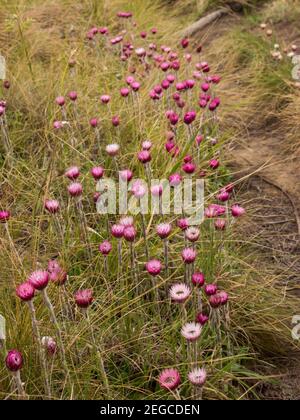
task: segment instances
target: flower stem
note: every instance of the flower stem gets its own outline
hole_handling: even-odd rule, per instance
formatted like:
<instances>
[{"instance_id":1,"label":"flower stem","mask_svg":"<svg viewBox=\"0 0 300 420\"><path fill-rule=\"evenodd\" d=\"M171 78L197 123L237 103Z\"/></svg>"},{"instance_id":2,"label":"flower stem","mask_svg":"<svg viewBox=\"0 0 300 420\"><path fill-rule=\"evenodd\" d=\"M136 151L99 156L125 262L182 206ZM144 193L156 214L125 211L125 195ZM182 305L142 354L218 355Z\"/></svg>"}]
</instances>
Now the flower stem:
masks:
<instances>
[{"instance_id":1,"label":"flower stem","mask_svg":"<svg viewBox=\"0 0 300 420\"><path fill-rule=\"evenodd\" d=\"M18 392L19 399L22 400L27 398L27 396L25 392L21 378L20 371L18 371L13 373L14 380L15 380Z\"/></svg>"},{"instance_id":2,"label":"flower stem","mask_svg":"<svg viewBox=\"0 0 300 420\"><path fill-rule=\"evenodd\" d=\"M34 301L29 301L28 304L31 316L33 332L34 337L39 350L39 354L40 362L42 366L44 378L44 383L45 391L47 395L48 398L51 398L51 387L50 389L48 374L46 360L44 352L41 346L41 338L37 320L36 315L35 308L33 302Z\"/></svg>"},{"instance_id":3,"label":"flower stem","mask_svg":"<svg viewBox=\"0 0 300 420\"><path fill-rule=\"evenodd\" d=\"M55 314L54 308L48 296L46 289L43 289L42 294L44 302L47 307L49 311L52 322L55 327L58 336L59 344L61 351L63 366L66 374L70 379L70 372L69 372L66 360L66 354L65 349L62 338L61 330Z\"/></svg>"}]
</instances>

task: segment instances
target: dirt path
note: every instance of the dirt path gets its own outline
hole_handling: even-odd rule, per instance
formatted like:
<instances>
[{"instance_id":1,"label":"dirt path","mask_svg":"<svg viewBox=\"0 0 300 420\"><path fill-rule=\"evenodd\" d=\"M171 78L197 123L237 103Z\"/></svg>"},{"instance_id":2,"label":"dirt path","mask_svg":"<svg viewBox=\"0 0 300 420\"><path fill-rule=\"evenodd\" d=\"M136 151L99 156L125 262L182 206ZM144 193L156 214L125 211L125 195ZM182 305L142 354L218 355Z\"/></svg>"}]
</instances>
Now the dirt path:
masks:
<instances>
[{"instance_id":1,"label":"dirt path","mask_svg":"<svg viewBox=\"0 0 300 420\"><path fill-rule=\"evenodd\" d=\"M251 134L246 131L239 137L239 141L231 147L230 154L235 158L231 163L237 180L244 178L239 196L250 216L246 227L249 241L258 245L257 249L260 256L257 266L262 265L265 270L278 277L280 285L286 287L287 292L300 297L300 180L300 171L299 156L295 155L291 156L291 152L287 152L287 144L284 134L279 135L278 127L270 127L263 130L259 127L251 129ZM263 385L261 391L265 399L300 399L300 362L285 361L280 369L271 369L268 374L282 375L278 385ZM224 34L229 26L239 26L243 18L238 15L228 15L198 34L199 38L205 41L206 49L213 47L214 41ZM284 22L280 22L276 28L278 39L282 40L283 44L296 41L300 34L295 27L291 28Z\"/></svg>"}]
</instances>

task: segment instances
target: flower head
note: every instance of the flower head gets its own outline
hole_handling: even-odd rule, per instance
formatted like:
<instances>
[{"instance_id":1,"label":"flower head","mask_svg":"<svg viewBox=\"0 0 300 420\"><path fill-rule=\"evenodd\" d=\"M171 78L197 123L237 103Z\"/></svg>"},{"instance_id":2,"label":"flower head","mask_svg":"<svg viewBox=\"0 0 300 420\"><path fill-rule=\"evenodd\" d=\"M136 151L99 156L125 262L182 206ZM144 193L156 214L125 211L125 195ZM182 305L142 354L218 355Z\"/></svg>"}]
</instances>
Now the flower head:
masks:
<instances>
[{"instance_id":1,"label":"flower head","mask_svg":"<svg viewBox=\"0 0 300 420\"><path fill-rule=\"evenodd\" d=\"M37 290L42 290L46 288L48 284L49 280L49 273L46 271L38 270L31 273L31 274L28 279L28 282Z\"/></svg>"},{"instance_id":2,"label":"flower head","mask_svg":"<svg viewBox=\"0 0 300 420\"><path fill-rule=\"evenodd\" d=\"M29 282L25 282L17 287L16 290L16 295L22 300L26 302L32 300L35 294L35 289Z\"/></svg>"},{"instance_id":3,"label":"flower head","mask_svg":"<svg viewBox=\"0 0 300 420\"><path fill-rule=\"evenodd\" d=\"M200 323L203 327L209 320L209 316L203 313L198 313L196 317L196 322Z\"/></svg>"},{"instance_id":4,"label":"flower head","mask_svg":"<svg viewBox=\"0 0 300 420\"><path fill-rule=\"evenodd\" d=\"M71 180L76 180L80 175L80 171L78 167L76 166L74 166L70 168L66 171L65 176Z\"/></svg>"},{"instance_id":5,"label":"flower head","mask_svg":"<svg viewBox=\"0 0 300 420\"><path fill-rule=\"evenodd\" d=\"M82 184L80 183L71 183L68 187L68 191L71 196L73 197L77 197L82 195L83 189Z\"/></svg>"},{"instance_id":6,"label":"flower head","mask_svg":"<svg viewBox=\"0 0 300 420\"><path fill-rule=\"evenodd\" d=\"M171 187L175 187L179 185L182 181L182 176L180 174L176 173L175 173L171 175L170 174L169 181Z\"/></svg>"},{"instance_id":7,"label":"flower head","mask_svg":"<svg viewBox=\"0 0 300 420\"><path fill-rule=\"evenodd\" d=\"M191 322L189 323L187 323L182 327L181 332L182 336L188 340L189 341L196 341L200 336L202 331L202 327L199 323Z\"/></svg>"},{"instance_id":8,"label":"flower head","mask_svg":"<svg viewBox=\"0 0 300 420\"><path fill-rule=\"evenodd\" d=\"M158 235L161 239L166 239L170 234L172 229L172 225L168 223L164 223L157 225L156 230L156 231Z\"/></svg>"},{"instance_id":9,"label":"flower head","mask_svg":"<svg viewBox=\"0 0 300 420\"><path fill-rule=\"evenodd\" d=\"M118 155L120 147L118 144L111 144L106 146L106 152L107 152L109 156L114 157Z\"/></svg>"},{"instance_id":10,"label":"flower head","mask_svg":"<svg viewBox=\"0 0 300 420\"><path fill-rule=\"evenodd\" d=\"M184 303L189 297L191 293L191 291L190 287L183 283L179 283L174 285L170 288L170 297L173 302L182 303Z\"/></svg>"},{"instance_id":11,"label":"flower head","mask_svg":"<svg viewBox=\"0 0 300 420\"><path fill-rule=\"evenodd\" d=\"M17 350L10 350L7 355L5 361L7 369L8 369L12 372L16 372L20 370L22 368L23 364L23 358L21 353Z\"/></svg>"},{"instance_id":12,"label":"flower head","mask_svg":"<svg viewBox=\"0 0 300 420\"><path fill-rule=\"evenodd\" d=\"M111 228L111 232L112 236L119 239L123 237L124 233L124 226L121 224L114 224Z\"/></svg>"},{"instance_id":13,"label":"flower head","mask_svg":"<svg viewBox=\"0 0 300 420\"><path fill-rule=\"evenodd\" d=\"M10 218L10 212L8 211L0 211L0 223L4 223L8 222L8 221Z\"/></svg>"},{"instance_id":14,"label":"flower head","mask_svg":"<svg viewBox=\"0 0 300 420\"><path fill-rule=\"evenodd\" d=\"M181 381L180 375L177 369L164 369L159 376L158 380L161 387L168 390L175 390L179 385Z\"/></svg>"},{"instance_id":15,"label":"flower head","mask_svg":"<svg viewBox=\"0 0 300 420\"><path fill-rule=\"evenodd\" d=\"M146 263L145 268L146 266L146 269L150 275L154 276L159 275L162 269L162 265L160 261L155 259L153 259Z\"/></svg>"},{"instance_id":16,"label":"flower head","mask_svg":"<svg viewBox=\"0 0 300 420\"><path fill-rule=\"evenodd\" d=\"M42 345L48 353L48 354L52 356L56 353L57 349L57 345L55 340L51 337L47 336L43 336L45 337L42 337L41 342Z\"/></svg>"},{"instance_id":17,"label":"flower head","mask_svg":"<svg viewBox=\"0 0 300 420\"><path fill-rule=\"evenodd\" d=\"M234 205L233 205L231 209L232 215L234 217L239 217L245 214L245 209L237 204L236 204Z\"/></svg>"},{"instance_id":18,"label":"flower head","mask_svg":"<svg viewBox=\"0 0 300 420\"><path fill-rule=\"evenodd\" d=\"M195 386L197 386L201 387L205 384L207 376L206 370L202 368L196 368L189 372L188 377L189 381Z\"/></svg>"},{"instance_id":19,"label":"flower head","mask_svg":"<svg viewBox=\"0 0 300 420\"><path fill-rule=\"evenodd\" d=\"M91 174L95 180L98 180L102 178L104 174L104 169L100 166L96 167L93 167L91 170Z\"/></svg>"},{"instance_id":20,"label":"flower head","mask_svg":"<svg viewBox=\"0 0 300 420\"><path fill-rule=\"evenodd\" d=\"M204 285L205 281L205 277L203 273L199 272L194 272L192 276L192 282L195 286L199 286L202 287Z\"/></svg>"},{"instance_id":21,"label":"flower head","mask_svg":"<svg viewBox=\"0 0 300 420\"><path fill-rule=\"evenodd\" d=\"M216 284L207 284L204 289L205 292L207 296L211 296L216 294L217 293L217 289L218 289Z\"/></svg>"},{"instance_id":22,"label":"flower head","mask_svg":"<svg viewBox=\"0 0 300 420\"><path fill-rule=\"evenodd\" d=\"M110 242L106 240L107 241L102 242L99 247L99 250L101 254L105 256L109 255L110 251L111 253L112 247L112 246Z\"/></svg>"},{"instance_id":23,"label":"flower head","mask_svg":"<svg viewBox=\"0 0 300 420\"><path fill-rule=\"evenodd\" d=\"M123 170L119 172L119 177L120 175L121 180L125 182L125 181L130 182L132 180L133 176L133 172L131 170L127 169Z\"/></svg>"},{"instance_id":24,"label":"flower head","mask_svg":"<svg viewBox=\"0 0 300 420\"><path fill-rule=\"evenodd\" d=\"M196 252L193 248L185 248L182 252L182 258L184 262L184 263L189 264L193 263L195 261L197 253Z\"/></svg>"},{"instance_id":25,"label":"flower head","mask_svg":"<svg viewBox=\"0 0 300 420\"><path fill-rule=\"evenodd\" d=\"M75 301L77 305L81 308L87 308L92 304L93 300L93 291L90 289L86 289L84 290L80 290L76 292L75 297Z\"/></svg>"},{"instance_id":26,"label":"flower head","mask_svg":"<svg viewBox=\"0 0 300 420\"><path fill-rule=\"evenodd\" d=\"M135 226L126 226L124 230L124 236L125 240L129 242L133 242L135 240L136 236L137 233L135 228L133 227Z\"/></svg>"},{"instance_id":27,"label":"flower head","mask_svg":"<svg viewBox=\"0 0 300 420\"><path fill-rule=\"evenodd\" d=\"M46 200L44 206L47 211L52 214L56 214L59 211L60 207L59 202L56 200Z\"/></svg>"},{"instance_id":28,"label":"flower head","mask_svg":"<svg viewBox=\"0 0 300 420\"><path fill-rule=\"evenodd\" d=\"M186 229L185 234L186 238L191 242L195 242L199 239L200 233L199 229L195 227L190 227Z\"/></svg>"}]
</instances>

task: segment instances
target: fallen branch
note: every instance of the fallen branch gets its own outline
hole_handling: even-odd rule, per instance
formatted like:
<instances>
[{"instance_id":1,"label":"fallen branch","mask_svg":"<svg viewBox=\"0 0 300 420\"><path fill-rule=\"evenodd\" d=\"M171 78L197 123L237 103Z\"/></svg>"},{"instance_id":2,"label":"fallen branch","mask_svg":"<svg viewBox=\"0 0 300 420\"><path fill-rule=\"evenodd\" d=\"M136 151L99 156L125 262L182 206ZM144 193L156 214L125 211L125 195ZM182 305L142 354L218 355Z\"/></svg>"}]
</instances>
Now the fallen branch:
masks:
<instances>
[{"instance_id":1,"label":"fallen branch","mask_svg":"<svg viewBox=\"0 0 300 420\"><path fill-rule=\"evenodd\" d=\"M188 37L193 35L201 30L205 27L210 24L224 15L228 13L227 9L223 8L209 14L209 15L205 16L198 21L194 23L183 31L182 32L182 36L184 37Z\"/></svg>"}]
</instances>

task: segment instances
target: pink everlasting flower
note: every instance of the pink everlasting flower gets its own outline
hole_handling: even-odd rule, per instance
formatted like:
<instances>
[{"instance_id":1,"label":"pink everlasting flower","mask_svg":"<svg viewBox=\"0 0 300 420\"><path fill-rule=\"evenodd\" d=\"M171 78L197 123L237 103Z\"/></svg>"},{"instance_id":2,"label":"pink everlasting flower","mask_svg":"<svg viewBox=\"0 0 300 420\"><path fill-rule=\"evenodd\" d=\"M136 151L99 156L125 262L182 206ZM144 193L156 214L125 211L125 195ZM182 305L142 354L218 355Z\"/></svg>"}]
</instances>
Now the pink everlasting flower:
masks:
<instances>
[{"instance_id":1,"label":"pink everlasting flower","mask_svg":"<svg viewBox=\"0 0 300 420\"><path fill-rule=\"evenodd\" d=\"M59 202L56 200L46 200L44 205L46 210L50 213L52 214L56 214L59 211L60 207Z\"/></svg>"},{"instance_id":2,"label":"pink everlasting flower","mask_svg":"<svg viewBox=\"0 0 300 420\"><path fill-rule=\"evenodd\" d=\"M120 147L118 144L110 144L106 146L106 152L107 152L109 156L114 157L118 155Z\"/></svg>"},{"instance_id":3,"label":"pink everlasting flower","mask_svg":"<svg viewBox=\"0 0 300 420\"><path fill-rule=\"evenodd\" d=\"M195 386L201 387L205 384L207 376L206 370L204 369L196 368L189 372L188 377L189 381Z\"/></svg>"},{"instance_id":4,"label":"pink everlasting flower","mask_svg":"<svg viewBox=\"0 0 300 420\"><path fill-rule=\"evenodd\" d=\"M161 223L163 224L159 224L156 228L156 231L158 235L161 239L165 239L170 235L172 228L171 224L165 223Z\"/></svg>"},{"instance_id":5,"label":"pink everlasting flower","mask_svg":"<svg viewBox=\"0 0 300 420\"><path fill-rule=\"evenodd\" d=\"M77 305L81 308L87 308L92 304L93 300L93 291L90 289L84 289L86 290L81 290L76 292L75 297L75 301Z\"/></svg>"},{"instance_id":6,"label":"pink everlasting flower","mask_svg":"<svg viewBox=\"0 0 300 420\"><path fill-rule=\"evenodd\" d=\"M112 247L112 246L110 242L106 240L107 241L102 242L99 247L99 250L101 254L105 256L109 255L110 251L111 253Z\"/></svg>"},{"instance_id":7,"label":"pink everlasting flower","mask_svg":"<svg viewBox=\"0 0 300 420\"><path fill-rule=\"evenodd\" d=\"M42 290L46 288L48 284L49 280L49 273L46 271L38 270L34 272L29 276L28 281L32 287L33 287L37 290Z\"/></svg>"},{"instance_id":8,"label":"pink everlasting flower","mask_svg":"<svg viewBox=\"0 0 300 420\"><path fill-rule=\"evenodd\" d=\"M233 205L231 209L232 215L234 217L239 217L245 214L245 209L237 204L236 204L234 205Z\"/></svg>"},{"instance_id":9,"label":"pink everlasting flower","mask_svg":"<svg viewBox=\"0 0 300 420\"><path fill-rule=\"evenodd\" d=\"M146 263L145 267L149 274L153 276L157 276L161 272L162 268L162 265L160 261L155 259L153 259Z\"/></svg>"},{"instance_id":10,"label":"pink everlasting flower","mask_svg":"<svg viewBox=\"0 0 300 420\"><path fill-rule=\"evenodd\" d=\"M0 211L0 223L5 223L9 221L10 217L11 216L9 211Z\"/></svg>"},{"instance_id":11,"label":"pink everlasting flower","mask_svg":"<svg viewBox=\"0 0 300 420\"><path fill-rule=\"evenodd\" d=\"M199 272L194 272L192 276L192 282L195 286L199 286L202 287L204 285L205 281L205 277L203 273Z\"/></svg>"},{"instance_id":12,"label":"pink everlasting flower","mask_svg":"<svg viewBox=\"0 0 300 420\"><path fill-rule=\"evenodd\" d=\"M182 252L182 258L185 264L190 264L194 262L196 258L197 253L196 252L193 248L185 248Z\"/></svg>"},{"instance_id":13,"label":"pink everlasting flower","mask_svg":"<svg viewBox=\"0 0 300 420\"><path fill-rule=\"evenodd\" d=\"M80 171L78 167L76 166L74 166L70 168L65 172L65 176L71 180L76 180L80 175Z\"/></svg>"},{"instance_id":14,"label":"pink everlasting flower","mask_svg":"<svg viewBox=\"0 0 300 420\"><path fill-rule=\"evenodd\" d=\"M16 295L22 300L26 302L32 300L35 294L35 289L28 281L20 285L16 288Z\"/></svg>"},{"instance_id":15,"label":"pink everlasting flower","mask_svg":"<svg viewBox=\"0 0 300 420\"><path fill-rule=\"evenodd\" d=\"M191 322L189 323L187 323L182 327L181 332L182 336L188 340L189 341L196 341L200 336L202 331L202 327L199 323Z\"/></svg>"},{"instance_id":16,"label":"pink everlasting flower","mask_svg":"<svg viewBox=\"0 0 300 420\"><path fill-rule=\"evenodd\" d=\"M5 360L6 368L12 372L16 372L20 370L22 368L23 364L23 358L21 353L17 350L10 350L7 355Z\"/></svg>"},{"instance_id":17,"label":"pink everlasting flower","mask_svg":"<svg viewBox=\"0 0 300 420\"><path fill-rule=\"evenodd\" d=\"M119 177L120 175L121 180L126 181L128 182L132 180L133 176L133 172L131 170L125 169L127 170L123 170L119 172Z\"/></svg>"},{"instance_id":18,"label":"pink everlasting flower","mask_svg":"<svg viewBox=\"0 0 300 420\"><path fill-rule=\"evenodd\" d=\"M188 299L191 294L191 290L190 287L183 283L179 283L174 285L170 288L170 292L169 292L171 300L174 302L179 303L183 303Z\"/></svg>"},{"instance_id":19,"label":"pink everlasting flower","mask_svg":"<svg viewBox=\"0 0 300 420\"><path fill-rule=\"evenodd\" d=\"M98 180L102 178L104 174L104 170L103 168L99 166L100 167L93 167L91 170L91 174L95 180Z\"/></svg>"},{"instance_id":20,"label":"pink everlasting flower","mask_svg":"<svg viewBox=\"0 0 300 420\"><path fill-rule=\"evenodd\" d=\"M184 218L180 219L177 222L177 226L182 230L186 230L189 226L189 224L188 219Z\"/></svg>"},{"instance_id":21,"label":"pink everlasting flower","mask_svg":"<svg viewBox=\"0 0 300 420\"><path fill-rule=\"evenodd\" d=\"M73 183L68 186L68 190L69 194L73 197L78 197L82 195L83 189L81 184L79 183Z\"/></svg>"},{"instance_id":22,"label":"pink everlasting flower","mask_svg":"<svg viewBox=\"0 0 300 420\"><path fill-rule=\"evenodd\" d=\"M159 383L161 387L170 391L174 390L180 385L181 379L178 370L174 369L166 369L161 372L161 373L158 379Z\"/></svg>"},{"instance_id":23,"label":"pink everlasting flower","mask_svg":"<svg viewBox=\"0 0 300 420\"><path fill-rule=\"evenodd\" d=\"M125 240L129 242L133 242L135 240L136 236L137 233L135 228L133 227L135 226L126 226L124 230L124 236Z\"/></svg>"},{"instance_id":24,"label":"pink everlasting flower","mask_svg":"<svg viewBox=\"0 0 300 420\"><path fill-rule=\"evenodd\" d=\"M112 236L119 239L123 237L124 233L124 226L120 224L114 224L111 228L111 232Z\"/></svg>"},{"instance_id":25,"label":"pink everlasting flower","mask_svg":"<svg viewBox=\"0 0 300 420\"><path fill-rule=\"evenodd\" d=\"M200 323L203 327L209 320L209 316L203 313L198 313L196 317L196 322Z\"/></svg>"},{"instance_id":26,"label":"pink everlasting flower","mask_svg":"<svg viewBox=\"0 0 300 420\"><path fill-rule=\"evenodd\" d=\"M211 296L216 294L217 292L217 285L215 284L209 284L205 286L204 290L207 296Z\"/></svg>"},{"instance_id":27,"label":"pink everlasting flower","mask_svg":"<svg viewBox=\"0 0 300 420\"><path fill-rule=\"evenodd\" d=\"M179 185L182 181L182 177L179 173L175 173L171 175L170 174L169 181L171 187L175 187Z\"/></svg>"}]
</instances>

